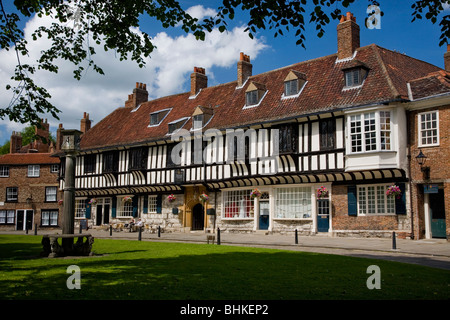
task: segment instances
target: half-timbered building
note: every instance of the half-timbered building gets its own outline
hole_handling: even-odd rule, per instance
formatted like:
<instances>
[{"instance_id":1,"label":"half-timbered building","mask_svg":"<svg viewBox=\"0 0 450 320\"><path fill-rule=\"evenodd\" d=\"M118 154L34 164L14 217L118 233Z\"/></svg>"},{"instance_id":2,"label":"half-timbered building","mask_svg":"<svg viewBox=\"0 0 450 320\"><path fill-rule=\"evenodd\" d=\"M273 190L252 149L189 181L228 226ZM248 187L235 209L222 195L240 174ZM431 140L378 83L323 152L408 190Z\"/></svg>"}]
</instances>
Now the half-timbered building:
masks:
<instances>
[{"instance_id":1,"label":"half-timbered building","mask_svg":"<svg viewBox=\"0 0 450 320\"><path fill-rule=\"evenodd\" d=\"M242 53L237 64L237 81L209 87L206 71L198 66L191 75L191 91L148 101L147 85L138 83L123 107L116 109L84 134L81 141L81 150L76 163L76 218L89 218L94 225L112 224L118 228L133 218L143 218L147 232L160 227L166 231L205 230L219 227L224 232L291 232L297 229L300 234L317 234L386 236L395 231L402 236L411 236L412 219L410 210L406 104L409 100L407 82L441 70L436 66L375 45L360 47L359 27L351 13L342 18L337 28L338 52L253 76L251 58ZM386 190L394 184L402 191L398 197L386 195Z\"/></svg>"}]
</instances>

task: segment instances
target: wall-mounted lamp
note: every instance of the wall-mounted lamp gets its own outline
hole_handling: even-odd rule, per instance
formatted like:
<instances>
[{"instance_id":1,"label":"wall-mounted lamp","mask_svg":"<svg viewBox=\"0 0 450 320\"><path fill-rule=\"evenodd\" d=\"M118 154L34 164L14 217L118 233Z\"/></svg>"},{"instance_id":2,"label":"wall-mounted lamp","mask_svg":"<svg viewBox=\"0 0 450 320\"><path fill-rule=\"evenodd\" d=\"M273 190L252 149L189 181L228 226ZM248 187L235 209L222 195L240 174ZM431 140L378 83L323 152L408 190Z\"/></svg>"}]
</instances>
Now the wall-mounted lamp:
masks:
<instances>
[{"instance_id":1,"label":"wall-mounted lamp","mask_svg":"<svg viewBox=\"0 0 450 320\"><path fill-rule=\"evenodd\" d=\"M417 157L416 158L416 159L421 168L422 173L423 172L425 180L428 180L430 177L430 167L425 167L424 165L426 161L427 157L423 154L421 150L420 151Z\"/></svg>"}]
</instances>

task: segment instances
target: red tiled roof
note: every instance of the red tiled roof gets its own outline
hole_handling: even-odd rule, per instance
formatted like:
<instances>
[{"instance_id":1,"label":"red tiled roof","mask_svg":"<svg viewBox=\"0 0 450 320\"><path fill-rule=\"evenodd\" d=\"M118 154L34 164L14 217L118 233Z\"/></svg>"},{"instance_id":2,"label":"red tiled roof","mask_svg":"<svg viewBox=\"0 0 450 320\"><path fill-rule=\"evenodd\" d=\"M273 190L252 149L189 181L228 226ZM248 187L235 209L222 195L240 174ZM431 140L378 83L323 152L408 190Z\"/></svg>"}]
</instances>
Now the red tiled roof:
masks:
<instances>
[{"instance_id":1,"label":"red tiled roof","mask_svg":"<svg viewBox=\"0 0 450 320\"><path fill-rule=\"evenodd\" d=\"M413 80L410 82L411 94L414 100L432 96L439 95L445 93L450 93L450 73L443 70L439 70L441 71L430 73L424 77Z\"/></svg>"},{"instance_id":2,"label":"red tiled roof","mask_svg":"<svg viewBox=\"0 0 450 320\"><path fill-rule=\"evenodd\" d=\"M223 129L279 120L311 114L343 109L352 106L359 106L408 98L407 82L442 69L427 63L374 45L358 48L355 59L366 68L370 69L362 87L344 90L344 70L356 62L352 60L337 62L337 54L302 62L250 77L242 88L236 89L237 81L202 89L195 99L189 99L190 92L164 97L143 103L135 113L131 108L118 108L92 128L82 137L81 148L85 150L137 144L168 138L168 123L184 117L191 117L197 105L214 108L214 116L205 129L212 128ZM284 80L291 70L305 74L307 83L300 95L296 98L281 99L284 88ZM260 105L253 108L243 109L245 102L245 90L252 81L265 85L268 91ZM171 107L173 109L159 126L149 127L150 113ZM192 124L190 119L183 128L190 129Z\"/></svg>"},{"instance_id":3,"label":"red tiled roof","mask_svg":"<svg viewBox=\"0 0 450 320\"><path fill-rule=\"evenodd\" d=\"M37 164L41 165L46 164L59 164L61 160L57 157L52 157L52 154L48 153L16 153L12 154L7 154L0 156L0 165L24 165Z\"/></svg>"}]
</instances>

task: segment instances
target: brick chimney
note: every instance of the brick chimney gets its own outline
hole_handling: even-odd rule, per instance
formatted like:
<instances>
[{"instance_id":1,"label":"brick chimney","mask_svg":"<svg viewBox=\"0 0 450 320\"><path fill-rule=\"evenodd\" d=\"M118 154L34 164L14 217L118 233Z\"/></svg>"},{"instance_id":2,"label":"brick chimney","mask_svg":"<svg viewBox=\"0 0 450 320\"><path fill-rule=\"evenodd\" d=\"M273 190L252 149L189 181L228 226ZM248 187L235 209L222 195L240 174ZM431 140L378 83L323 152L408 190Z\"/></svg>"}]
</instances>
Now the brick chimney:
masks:
<instances>
[{"instance_id":1,"label":"brick chimney","mask_svg":"<svg viewBox=\"0 0 450 320\"><path fill-rule=\"evenodd\" d=\"M248 77L252 76L252 65L250 62L250 57L242 52L240 54L240 59L238 63L237 64L237 85L238 87L242 87L242 86L248 78Z\"/></svg>"},{"instance_id":2,"label":"brick chimney","mask_svg":"<svg viewBox=\"0 0 450 320\"><path fill-rule=\"evenodd\" d=\"M89 113L88 115L85 111L84 114L84 115L82 119L81 118L80 126L80 130L83 134L90 130L91 126L91 120L89 120Z\"/></svg>"},{"instance_id":3,"label":"brick chimney","mask_svg":"<svg viewBox=\"0 0 450 320\"><path fill-rule=\"evenodd\" d=\"M61 149L62 142L63 140L63 136L62 132L64 129L62 124L59 124L59 126L56 133L56 151L60 151Z\"/></svg>"},{"instance_id":4,"label":"brick chimney","mask_svg":"<svg viewBox=\"0 0 450 320\"><path fill-rule=\"evenodd\" d=\"M340 21L337 27L338 56L338 60L352 57L356 49L360 47L360 29L357 23L356 24L356 19L351 12L347 12L346 16L342 15Z\"/></svg>"},{"instance_id":5,"label":"brick chimney","mask_svg":"<svg viewBox=\"0 0 450 320\"><path fill-rule=\"evenodd\" d=\"M190 75L191 81L191 90L190 94L191 96L195 96L202 89L207 87L208 78L207 77L205 73L205 69L203 68L198 67L194 67L194 72Z\"/></svg>"},{"instance_id":6,"label":"brick chimney","mask_svg":"<svg viewBox=\"0 0 450 320\"><path fill-rule=\"evenodd\" d=\"M125 107L128 108L133 108L133 109L140 105L141 103L149 101L148 100L148 92L146 88L146 84L136 82L136 87L137 88L133 89L133 93L128 96L128 100L125 103Z\"/></svg>"},{"instance_id":7,"label":"brick chimney","mask_svg":"<svg viewBox=\"0 0 450 320\"><path fill-rule=\"evenodd\" d=\"M447 51L444 55L444 67L446 71L450 72L450 44L448 44L447 47Z\"/></svg>"},{"instance_id":8,"label":"brick chimney","mask_svg":"<svg viewBox=\"0 0 450 320\"><path fill-rule=\"evenodd\" d=\"M10 140L10 152L11 154L16 153L20 153L20 152L22 145L22 136L20 132L13 131Z\"/></svg>"}]
</instances>

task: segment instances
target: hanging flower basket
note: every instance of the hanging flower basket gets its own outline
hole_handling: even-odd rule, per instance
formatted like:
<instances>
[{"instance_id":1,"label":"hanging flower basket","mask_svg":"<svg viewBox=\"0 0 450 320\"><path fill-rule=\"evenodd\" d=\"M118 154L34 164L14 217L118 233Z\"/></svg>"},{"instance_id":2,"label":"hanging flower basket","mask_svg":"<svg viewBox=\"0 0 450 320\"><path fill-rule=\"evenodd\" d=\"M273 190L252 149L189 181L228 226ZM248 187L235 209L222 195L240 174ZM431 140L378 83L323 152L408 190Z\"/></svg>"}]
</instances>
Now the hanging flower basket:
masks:
<instances>
[{"instance_id":1,"label":"hanging flower basket","mask_svg":"<svg viewBox=\"0 0 450 320\"><path fill-rule=\"evenodd\" d=\"M63 205L63 200L61 199L62 200L58 200L58 205L61 206Z\"/></svg>"},{"instance_id":2,"label":"hanging flower basket","mask_svg":"<svg viewBox=\"0 0 450 320\"><path fill-rule=\"evenodd\" d=\"M251 199L258 198L261 196L261 192L256 188L252 190L250 194Z\"/></svg>"},{"instance_id":3,"label":"hanging flower basket","mask_svg":"<svg viewBox=\"0 0 450 320\"><path fill-rule=\"evenodd\" d=\"M207 194L203 193L199 196L199 200L202 202L204 202L208 201L209 197Z\"/></svg>"},{"instance_id":4,"label":"hanging flower basket","mask_svg":"<svg viewBox=\"0 0 450 320\"><path fill-rule=\"evenodd\" d=\"M389 186L386 192L386 195L389 197L394 197L398 199L400 199L402 194L401 190L400 190L399 186L395 185L391 185L393 186Z\"/></svg>"},{"instance_id":5,"label":"hanging flower basket","mask_svg":"<svg viewBox=\"0 0 450 320\"><path fill-rule=\"evenodd\" d=\"M94 198L92 198L91 200L90 198L89 204L91 205L95 205L97 202L98 201Z\"/></svg>"},{"instance_id":6,"label":"hanging flower basket","mask_svg":"<svg viewBox=\"0 0 450 320\"><path fill-rule=\"evenodd\" d=\"M317 189L317 196L319 199L326 198L329 196L329 192L326 187L322 186L321 187Z\"/></svg>"},{"instance_id":7,"label":"hanging flower basket","mask_svg":"<svg viewBox=\"0 0 450 320\"><path fill-rule=\"evenodd\" d=\"M170 202L170 203L175 201L176 199L176 197L172 194L167 197L168 202Z\"/></svg>"},{"instance_id":8,"label":"hanging flower basket","mask_svg":"<svg viewBox=\"0 0 450 320\"><path fill-rule=\"evenodd\" d=\"M132 201L132 197L128 196L127 196L123 198L122 197L122 202L127 203L131 203Z\"/></svg>"}]
</instances>

